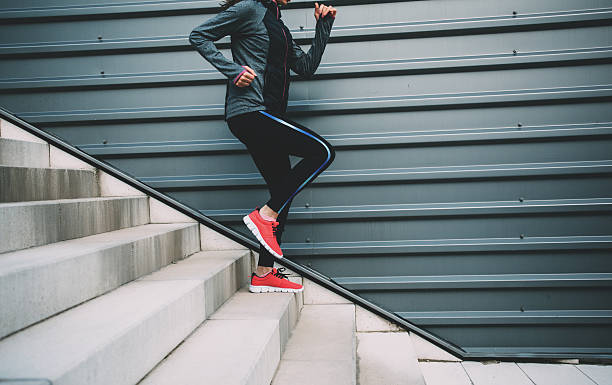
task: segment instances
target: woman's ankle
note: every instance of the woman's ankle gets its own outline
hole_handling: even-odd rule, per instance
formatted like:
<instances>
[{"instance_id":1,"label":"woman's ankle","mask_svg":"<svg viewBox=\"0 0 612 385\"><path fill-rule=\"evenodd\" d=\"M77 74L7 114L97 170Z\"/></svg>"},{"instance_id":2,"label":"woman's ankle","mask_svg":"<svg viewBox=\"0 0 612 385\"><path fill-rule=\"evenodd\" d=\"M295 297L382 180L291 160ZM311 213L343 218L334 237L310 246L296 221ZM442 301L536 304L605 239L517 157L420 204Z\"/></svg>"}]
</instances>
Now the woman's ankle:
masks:
<instances>
[{"instance_id":1,"label":"woman's ankle","mask_svg":"<svg viewBox=\"0 0 612 385\"><path fill-rule=\"evenodd\" d=\"M263 207L259 209L259 212L261 216L265 219L272 220L276 220L278 216L278 213L274 211L269 207L265 204Z\"/></svg>"},{"instance_id":2,"label":"woman's ankle","mask_svg":"<svg viewBox=\"0 0 612 385\"><path fill-rule=\"evenodd\" d=\"M260 276L264 275L273 269L272 267L258 266L255 272L256 275Z\"/></svg>"}]
</instances>

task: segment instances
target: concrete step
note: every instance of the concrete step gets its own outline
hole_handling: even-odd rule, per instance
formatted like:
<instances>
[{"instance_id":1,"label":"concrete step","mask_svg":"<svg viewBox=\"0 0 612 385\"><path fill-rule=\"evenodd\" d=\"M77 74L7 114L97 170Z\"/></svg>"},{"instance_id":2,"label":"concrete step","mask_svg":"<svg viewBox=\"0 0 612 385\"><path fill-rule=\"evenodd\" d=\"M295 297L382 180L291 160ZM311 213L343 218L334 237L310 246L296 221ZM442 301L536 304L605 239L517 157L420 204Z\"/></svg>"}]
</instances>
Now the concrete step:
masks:
<instances>
[{"instance_id":1,"label":"concrete step","mask_svg":"<svg viewBox=\"0 0 612 385\"><path fill-rule=\"evenodd\" d=\"M46 143L46 141L11 123L3 119L0 119L0 136L1 138L32 142L41 143Z\"/></svg>"},{"instance_id":2,"label":"concrete step","mask_svg":"<svg viewBox=\"0 0 612 385\"><path fill-rule=\"evenodd\" d=\"M199 229L197 223L178 223L174 224L148 224L11 252L0 254L0 292L4 293L0 298L0 337L3 337L64 310L116 288L126 283L194 253L200 250Z\"/></svg>"},{"instance_id":3,"label":"concrete step","mask_svg":"<svg viewBox=\"0 0 612 385\"><path fill-rule=\"evenodd\" d=\"M0 138L0 165L8 166L29 167L49 167L49 146L45 143L32 142L20 140Z\"/></svg>"},{"instance_id":4,"label":"concrete step","mask_svg":"<svg viewBox=\"0 0 612 385\"><path fill-rule=\"evenodd\" d=\"M342 370L338 364L331 369L325 367L326 363L311 367L300 366L298 360L311 360L307 355L311 345L320 347L310 354L316 358L325 359L321 352L330 352L337 351L350 344L338 338L341 334L354 335L355 345L353 353L356 359L356 375L345 375L342 383L353 384L355 380L359 385L378 385L382 384L405 385L426 385L419 365L418 356L411 334L395 323L391 322L304 277L304 309L300 322L306 319L307 309L317 309L318 317L305 332L302 345L297 344L295 357L284 355L272 385L277 385L310 383L315 384L335 384L340 374L333 372ZM291 339L290 344L298 337L299 324ZM325 373L313 379L307 373ZM345 348L344 359L349 358L348 348ZM348 312L342 306L348 307ZM336 355L342 358L342 353ZM290 362L295 366L290 368ZM303 378L307 380L295 380Z\"/></svg>"},{"instance_id":5,"label":"concrete step","mask_svg":"<svg viewBox=\"0 0 612 385\"><path fill-rule=\"evenodd\" d=\"M45 379L59 385L132 385L136 383L205 320L206 315L214 313L216 304L224 303L231 294L240 287L246 285L250 267L250 252L245 250L199 252L183 260L124 285L108 293L68 310L6 338L0 342L0 378L12 380L26 378ZM224 347L222 343L213 348Z\"/></svg>"},{"instance_id":6,"label":"concrete step","mask_svg":"<svg viewBox=\"0 0 612 385\"><path fill-rule=\"evenodd\" d=\"M149 223L149 205L147 196L133 196L131 197L103 197L5 203L0 203L0 253L91 235Z\"/></svg>"},{"instance_id":7,"label":"concrete step","mask_svg":"<svg viewBox=\"0 0 612 385\"><path fill-rule=\"evenodd\" d=\"M273 379L270 385L328 385L355 385L357 380L356 375L356 351L355 304L328 304L304 305L301 314L299 321L294 329Z\"/></svg>"},{"instance_id":8,"label":"concrete step","mask_svg":"<svg viewBox=\"0 0 612 385\"><path fill-rule=\"evenodd\" d=\"M29 201L95 197L100 196L100 192L95 170L54 168L41 168L0 166L0 202L14 202Z\"/></svg>"},{"instance_id":9,"label":"concrete step","mask_svg":"<svg viewBox=\"0 0 612 385\"><path fill-rule=\"evenodd\" d=\"M155 367L138 385L196 384L251 385L269 385L283 353L292 330L298 321L302 304L300 293L250 293L246 284L218 310L186 339L179 347Z\"/></svg>"},{"instance_id":10,"label":"concrete step","mask_svg":"<svg viewBox=\"0 0 612 385\"><path fill-rule=\"evenodd\" d=\"M358 343L357 356L359 367L359 385L367 385L391 384L396 385L426 385L408 331L401 332L357 332L357 339Z\"/></svg>"}]
</instances>

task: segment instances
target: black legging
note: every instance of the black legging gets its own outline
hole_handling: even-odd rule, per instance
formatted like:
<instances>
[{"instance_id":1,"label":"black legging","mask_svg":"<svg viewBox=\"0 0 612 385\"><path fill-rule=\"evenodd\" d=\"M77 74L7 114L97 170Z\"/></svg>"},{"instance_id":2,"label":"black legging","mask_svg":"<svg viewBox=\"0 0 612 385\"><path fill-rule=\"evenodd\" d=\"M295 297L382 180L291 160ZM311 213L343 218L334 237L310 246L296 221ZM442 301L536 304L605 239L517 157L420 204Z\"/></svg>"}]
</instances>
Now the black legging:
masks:
<instances>
[{"instance_id":1,"label":"black legging","mask_svg":"<svg viewBox=\"0 0 612 385\"><path fill-rule=\"evenodd\" d=\"M227 123L230 130L247 148L257 167L267 184L270 194L270 198L266 204L273 210L279 214L277 220L279 224L276 234L279 245L289 209L294 196L311 182L333 162L335 155L335 150L324 138L308 128L294 121L288 119L282 114L265 111L253 111L228 118ZM263 245L260 249L258 266L272 267L275 260ZM289 155L295 155L303 158L292 169Z\"/></svg>"}]
</instances>

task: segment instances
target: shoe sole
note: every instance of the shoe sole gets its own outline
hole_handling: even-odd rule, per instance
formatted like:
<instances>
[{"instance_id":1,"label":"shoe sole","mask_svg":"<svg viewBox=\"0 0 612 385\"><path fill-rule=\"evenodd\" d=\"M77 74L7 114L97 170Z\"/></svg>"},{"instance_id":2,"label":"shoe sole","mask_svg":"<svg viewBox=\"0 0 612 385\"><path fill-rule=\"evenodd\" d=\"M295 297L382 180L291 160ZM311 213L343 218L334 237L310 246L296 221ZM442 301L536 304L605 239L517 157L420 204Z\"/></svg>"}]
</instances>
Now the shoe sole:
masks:
<instances>
[{"instance_id":1,"label":"shoe sole","mask_svg":"<svg viewBox=\"0 0 612 385\"><path fill-rule=\"evenodd\" d=\"M303 291L303 287L299 289L283 288L276 287L270 286L259 286L249 285L249 291L252 292L256 293L277 292L299 292Z\"/></svg>"},{"instance_id":2,"label":"shoe sole","mask_svg":"<svg viewBox=\"0 0 612 385\"><path fill-rule=\"evenodd\" d=\"M243 221L250 231L255 235L258 240L270 253L279 258L283 258L283 256L275 252L263 239L257 227L253 222L249 216L248 215L243 217Z\"/></svg>"}]
</instances>

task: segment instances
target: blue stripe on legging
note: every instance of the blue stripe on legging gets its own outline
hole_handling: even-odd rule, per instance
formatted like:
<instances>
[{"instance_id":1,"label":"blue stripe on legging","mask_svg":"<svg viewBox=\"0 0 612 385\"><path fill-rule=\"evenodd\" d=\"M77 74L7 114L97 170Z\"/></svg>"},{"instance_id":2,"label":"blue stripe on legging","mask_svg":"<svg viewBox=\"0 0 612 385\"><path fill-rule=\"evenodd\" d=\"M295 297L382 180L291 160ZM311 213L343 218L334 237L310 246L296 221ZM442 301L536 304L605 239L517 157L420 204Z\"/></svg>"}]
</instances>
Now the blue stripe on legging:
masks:
<instances>
[{"instance_id":1,"label":"blue stripe on legging","mask_svg":"<svg viewBox=\"0 0 612 385\"><path fill-rule=\"evenodd\" d=\"M260 110L261 113L275 120L296 130L305 134L321 143L328 153L327 158L323 164L308 178L300 185L297 189L285 202L279 210L279 213L283 209L288 202L304 187L317 173L320 170L327 164L331 156L331 154L327 146L318 138L307 132L276 117L275 117L264 111Z\"/></svg>"}]
</instances>

